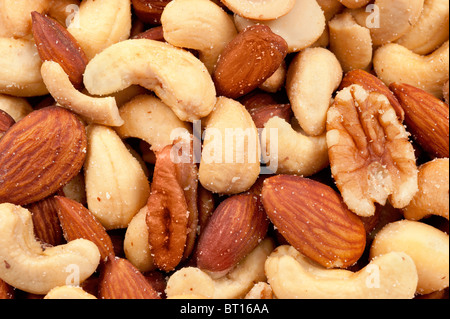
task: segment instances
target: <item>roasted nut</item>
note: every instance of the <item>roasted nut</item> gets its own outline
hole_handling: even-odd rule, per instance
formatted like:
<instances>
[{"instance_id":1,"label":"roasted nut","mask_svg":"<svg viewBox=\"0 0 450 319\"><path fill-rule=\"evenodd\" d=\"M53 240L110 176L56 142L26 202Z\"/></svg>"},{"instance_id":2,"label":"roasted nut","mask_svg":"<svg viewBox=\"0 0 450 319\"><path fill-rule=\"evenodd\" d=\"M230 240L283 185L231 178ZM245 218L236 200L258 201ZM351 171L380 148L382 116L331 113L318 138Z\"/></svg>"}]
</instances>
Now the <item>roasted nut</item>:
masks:
<instances>
[{"instance_id":1,"label":"roasted nut","mask_svg":"<svg viewBox=\"0 0 450 319\"><path fill-rule=\"evenodd\" d=\"M0 139L6 131L13 125L15 124L15 122L13 118L7 113L4 111L0 110Z\"/></svg>"},{"instance_id":2,"label":"roasted nut","mask_svg":"<svg viewBox=\"0 0 450 319\"><path fill-rule=\"evenodd\" d=\"M226 46L237 34L233 20L222 8L211 1L207 0L172 0L166 7L161 17L161 21L164 33L164 39L172 45L196 50L199 54L199 58L206 66L209 72L213 73L216 64L220 54Z\"/></svg>"},{"instance_id":3,"label":"roasted nut","mask_svg":"<svg viewBox=\"0 0 450 319\"><path fill-rule=\"evenodd\" d=\"M275 296L280 299L387 299L410 299L414 297L418 280L418 276L414 262L407 254L399 252L391 252L373 259L366 267L355 273L351 271L339 269L326 269L310 260L291 246L279 246L268 258L265 265L265 270L268 278L268 282L272 288Z\"/></svg>"},{"instance_id":4,"label":"roasted nut","mask_svg":"<svg viewBox=\"0 0 450 319\"><path fill-rule=\"evenodd\" d=\"M252 117L256 127L259 129L263 129L265 125L270 119L274 117L278 117L286 121L290 121L292 113L292 110L290 104L267 104L269 105L254 106L246 107Z\"/></svg>"},{"instance_id":5,"label":"roasted nut","mask_svg":"<svg viewBox=\"0 0 450 319\"><path fill-rule=\"evenodd\" d=\"M56 299L60 300L65 299L97 299L95 296L83 290L83 288L75 286L65 285L63 286L59 286L52 289L45 295L43 299Z\"/></svg>"},{"instance_id":6,"label":"roasted nut","mask_svg":"<svg viewBox=\"0 0 450 319\"><path fill-rule=\"evenodd\" d=\"M342 4L348 8L354 9L356 8L360 8L367 5L370 1L371 0L339 0Z\"/></svg>"},{"instance_id":7,"label":"roasted nut","mask_svg":"<svg viewBox=\"0 0 450 319\"><path fill-rule=\"evenodd\" d=\"M304 0L296 0L293 8L285 15L277 19L265 21L261 20L253 20L247 19L239 15L235 15L235 21L238 31L242 31L249 26L257 24L263 24L268 26L276 34L282 37L288 43L288 53L297 52L310 46L318 40L325 30L325 19L323 11L316 1Z\"/></svg>"},{"instance_id":8,"label":"roasted nut","mask_svg":"<svg viewBox=\"0 0 450 319\"><path fill-rule=\"evenodd\" d=\"M270 286L270 285L265 282L259 282L254 285L252 289L248 292L244 299L274 299L273 296L273 292Z\"/></svg>"},{"instance_id":9,"label":"roasted nut","mask_svg":"<svg viewBox=\"0 0 450 319\"><path fill-rule=\"evenodd\" d=\"M447 81L444 85L442 91L443 89L443 96L444 100L447 104L448 106L449 102L449 80L447 80Z\"/></svg>"},{"instance_id":10,"label":"roasted nut","mask_svg":"<svg viewBox=\"0 0 450 319\"><path fill-rule=\"evenodd\" d=\"M371 258L393 252L403 252L410 256L413 260L417 269L418 277L417 293L421 294L425 294L441 290L449 286L449 235L433 227L423 223L414 221L403 220L386 225L376 236L370 250L370 254Z\"/></svg>"},{"instance_id":11,"label":"roasted nut","mask_svg":"<svg viewBox=\"0 0 450 319\"><path fill-rule=\"evenodd\" d=\"M273 20L281 17L287 14L291 11L295 4L296 0L227 0L221 0L230 10L246 18L252 19L263 20Z\"/></svg>"},{"instance_id":12,"label":"roasted nut","mask_svg":"<svg viewBox=\"0 0 450 319\"><path fill-rule=\"evenodd\" d=\"M214 84L204 64L202 63L190 53L162 42L145 39L133 39L120 42L110 46L96 56L88 63L84 76L84 83L89 93L97 95L107 95L124 89L134 84L138 84L154 92L163 102L169 106L182 121L194 121L206 116L210 113L216 101L216 93ZM167 59L171 59L172 63L166 63Z\"/></svg>"},{"instance_id":13,"label":"roasted nut","mask_svg":"<svg viewBox=\"0 0 450 319\"><path fill-rule=\"evenodd\" d=\"M78 239L63 245L42 249L39 243L34 239L32 218L30 212L22 207L9 204L0 204L0 257L3 262L0 265L0 278L15 287L24 291L37 294L45 294L53 288L67 283L72 271L70 266L75 266L78 278L81 283L96 270L100 260L99 250L95 244L85 239Z\"/></svg>"},{"instance_id":14,"label":"roasted nut","mask_svg":"<svg viewBox=\"0 0 450 319\"><path fill-rule=\"evenodd\" d=\"M134 216L145 204L150 193L150 188L148 180L139 162L128 150L123 142L113 129L105 126L97 125L91 125L87 128L88 139L87 154L84 166L87 202L88 208L107 230L119 228L126 228L128 224Z\"/></svg>"},{"instance_id":15,"label":"roasted nut","mask_svg":"<svg viewBox=\"0 0 450 319\"><path fill-rule=\"evenodd\" d=\"M9 96L9 95L0 94L0 110L2 110L9 114L13 119L17 122L33 111L33 109L27 99L25 98Z\"/></svg>"},{"instance_id":16,"label":"roasted nut","mask_svg":"<svg viewBox=\"0 0 450 319\"><path fill-rule=\"evenodd\" d=\"M419 190L409 205L404 208L403 211L405 218L412 220L420 220L431 215L437 215L449 219L449 158L442 158L433 160L424 164L419 167L419 171L418 180Z\"/></svg>"},{"instance_id":17,"label":"roasted nut","mask_svg":"<svg viewBox=\"0 0 450 319\"><path fill-rule=\"evenodd\" d=\"M327 127L327 140L332 174L347 206L355 213L361 216L372 216L375 212L375 202L384 205L388 199L395 208L402 208L407 206L414 196L418 189L417 178L418 172L414 150L408 139L409 134L398 120L395 111L389 103L388 99L382 94L367 91L358 85L353 85L344 89L338 93L332 106L328 112Z\"/></svg>"},{"instance_id":18,"label":"roasted nut","mask_svg":"<svg viewBox=\"0 0 450 319\"><path fill-rule=\"evenodd\" d=\"M172 0L131 0L132 5L134 10L133 10L136 15L142 22L155 25L160 24L161 20L161 16L165 8Z\"/></svg>"}]
</instances>

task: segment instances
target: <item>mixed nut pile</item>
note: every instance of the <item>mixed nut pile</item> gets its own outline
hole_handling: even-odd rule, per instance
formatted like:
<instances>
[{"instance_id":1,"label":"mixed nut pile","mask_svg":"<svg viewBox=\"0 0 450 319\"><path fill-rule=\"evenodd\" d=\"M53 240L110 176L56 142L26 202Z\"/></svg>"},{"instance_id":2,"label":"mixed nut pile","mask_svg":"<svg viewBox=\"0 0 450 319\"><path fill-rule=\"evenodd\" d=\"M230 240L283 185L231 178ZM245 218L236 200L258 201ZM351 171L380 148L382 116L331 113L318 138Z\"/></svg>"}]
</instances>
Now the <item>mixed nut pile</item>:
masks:
<instances>
[{"instance_id":1,"label":"mixed nut pile","mask_svg":"<svg viewBox=\"0 0 450 319\"><path fill-rule=\"evenodd\" d=\"M0 298L91 299L308 299L331 298L366 299L449 298L449 4L447 0L25 0L0 0Z\"/></svg>"}]
</instances>

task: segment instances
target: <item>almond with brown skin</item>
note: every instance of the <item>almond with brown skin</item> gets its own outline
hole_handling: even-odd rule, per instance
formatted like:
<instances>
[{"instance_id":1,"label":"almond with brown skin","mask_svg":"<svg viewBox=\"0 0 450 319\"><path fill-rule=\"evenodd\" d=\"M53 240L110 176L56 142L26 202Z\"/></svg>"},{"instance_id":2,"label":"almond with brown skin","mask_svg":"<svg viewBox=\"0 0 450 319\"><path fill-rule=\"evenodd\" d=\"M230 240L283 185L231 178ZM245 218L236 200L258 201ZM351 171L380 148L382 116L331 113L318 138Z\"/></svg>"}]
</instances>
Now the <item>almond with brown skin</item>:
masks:
<instances>
[{"instance_id":1,"label":"almond with brown skin","mask_svg":"<svg viewBox=\"0 0 450 319\"><path fill-rule=\"evenodd\" d=\"M171 0L131 0L134 11L136 15L142 22L155 25L160 24L161 15L165 7Z\"/></svg>"},{"instance_id":2,"label":"almond with brown skin","mask_svg":"<svg viewBox=\"0 0 450 319\"><path fill-rule=\"evenodd\" d=\"M99 298L104 299L161 299L153 287L141 273L126 259L110 256L107 261L102 270L99 286Z\"/></svg>"},{"instance_id":3,"label":"almond with brown skin","mask_svg":"<svg viewBox=\"0 0 450 319\"><path fill-rule=\"evenodd\" d=\"M221 203L214 212L205 228L200 236L196 253L198 267L211 273L220 276L225 274L251 252L266 235L268 228L269 222L265 213L258 205L257 200L253 194L245 194L230 197Z\"/></svg>"},{"instance_id":4,"label":"almond with brown skin","mask_svg":"<svg viewBox=\"0 0 450 319\"><path fill-rule=\"evenodd\" d=\"M32 12L32 31L38 52L42 61L50 60L59 63L66 73L74 86L78 89L83 88L83 74L88 62L88 58L74 37L60 24L55 20L49 17L43 15L37 12Z\"/></svg>"},{"instance_id":5,"label":"almond with brown skin","mask_svg":"<svg viewBox=\"0 0 450 319\"><path fill-rule=\"evenodd\" d=\"M9 114L2 110L0 110L0 139L6 131L13 125L15 124L15 122L14 120Z\"/></svg>"},{"instance_id":6,"label":"almond with brown skin","mask_svg":"<svg viewBox=\"0 0 450 319\"><path fill-rule=\"evenodd\" d=\"M89 240L96 244L99 249L102 261L106 261L109 256L114 256L114 248L110 237L103 226L101 224L91 212L81 204L71 199L61 196L56 196L55 199L60 223L67 241L71 241L80 238Z\"/></svg>"},{"instance_id":7,"label":"almond with brown skin","mask_svg":"<svg viewBox=\"0 0 450 319\"><path fill-rule=\"evenodd\" d=\"M440 158L449 157L449 106L445 103L424 90L415 87L407 84L397 83L393 83L389 86L400 102L405 112L405 123L409 131L418 144L431 156Z\"/></svg>"},{"instance_id":8,"label":"almond with brown skin","mask_svg":"<svg viewBox=\"0 0 450 319\"><path fill-rule=\"evenodd\" d=\"M290 104L273 104L271 105L267 105L250 109L247 108L257 128L264 128L264 126L269 119L276 116L281 118L289 122L290 122L292 115L292 110Z\"/></svg>"},{"instance_id":9,"label":"almond with brown skin","mask_svg":"<svg viewBox=\"0 0 450 319\"><path fill-rule=\"evenodd\" d=\"M217 93L230 98L236 99L254 90L275 72L279 67L286 56L288 50L288 46L285 40L281 37L272 32L270 28L264 25L257 25L246 28L241 32L226 46L218 60L216 67L213 73L213 79L216 85Z\"/></svg>"},{"instance_id":10,"label":"almond with brown skin","mask_svg":"<svg viewBox=\"0 0 450 319\"><path fill-rule=\"evenodd\" d=\"M18 205L26 205L43 199L53 194L78 174L85 160L87 141L85 128L81 121L71 112L59 107L49 107L34 111L10 128L0 140L0 203L8 202Z\"/></svg>"},{"instance_id":11,"label":"almond with brown skin","mask_svg":"<svg viewBox=\"0 0 450 319\"><path fill-rule=\"evenodd\" d=\"M267 214L272 222L289 244L322 266L330 268L337 267L346 268L357 262L363 254L366 243L366 232L363 224L359 217L349 211L339 194L327 185L306 178L289 175L279 175L265 179L262 194L262 201Z\"/></svg>"}]
</instances>

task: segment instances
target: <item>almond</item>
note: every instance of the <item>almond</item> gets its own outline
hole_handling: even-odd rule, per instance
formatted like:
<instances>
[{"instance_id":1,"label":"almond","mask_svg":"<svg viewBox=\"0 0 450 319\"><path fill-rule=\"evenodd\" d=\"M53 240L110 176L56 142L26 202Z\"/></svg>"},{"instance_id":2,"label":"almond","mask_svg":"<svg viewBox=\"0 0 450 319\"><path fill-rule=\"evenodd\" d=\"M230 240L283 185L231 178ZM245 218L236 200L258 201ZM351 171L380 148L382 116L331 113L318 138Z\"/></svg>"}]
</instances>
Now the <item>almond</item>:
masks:
<instances>
[{"instance_id":1,"label":"almond","mask_svg":"<svg viewBox=\"0 0 450 319\"><path fill-rule=\"evenodd\" d=\"M107 261L102 270L99 286L99 298L104 299L161 299L153 287L147 280L128 260L121 258L110 256Z\"/></svg>"},{"instance_id":2,"label":"almond","mask_svg":"<svg viewBox=\"0 0 450 319\"><path fill-rule=\"evenodd\" d=\"M15 122L13 118L7 113L4 111L0 110L0 139L6 131L13 125L15 124Z\"/></svg>"},{"instance_id":3,"label":"almond","mask_svg":"<svg viewBox=\"0 0 450 319\"><path fill-rule=\"evenodd\" d=\"M357 262L363 254L366 243L366 233L362 221L346 207L338 193L328 186L306 178L289 175L279 175L265 180L262 192L262 201L267 214L272 222L288 243L308 257L327 268L339 267L346 268Z\"/></svg>"},{"instance_id":4,"label":"almond","mask_svg":"<svg viewBox=\"0 0 450 319\"><path fill-rule=\"evenodd\" d=\"M8 202L18 205L26 205L43 199L53 194L78 174L85 160L87 139L85 128L79 119L71 112L59 107L49 107L34 111L10 128L0 140L0 203Z\"/></svg>"},{"instance_id":5,"label":"almond","mask_svg":"<svg viewBox=\"0 0 450 319\"><path fill-rule=\"evenodd\" d=\"M270 105L267 105L250 109L247 108L254 121L257 128L264 128L264 126L269 119L276 116L281 118L289 122L290 122L292 115L292 110L290 104L274 104Z\"/></svg>"},{"instance_id":6,"label":"almond","mask_svg":"<svg viewBox=\"0 0 450 319\"><path fill-rule=\"evenodd\" d=\"M449 157L449 106L445 103L429 93L423 90L407 84L397 83L393 83L389 86L400 102L405 112L405 124L415 140L429 155L437 157Z\"/></svg>"},{"instance_id":7,"label":"almond","mask_svg":"<svg viewBox=\"0 0 450 319\"><path fill-rule=\"evenodd\" d=\"M269 223L265 212L259 208L256 197L250 194L232 196L225 200L217 207L199 238L196 254L198 267L215 274L222 275L226 273L231 269L253 250L266 235Z\"/></svg>"},{"instance_id":8,"label":"almond","mask_svg":"<svg viewBox=\"0 0 450 319\"><path fill-rule=\"evenodd\" d=\"M286 56L288 50L288 46L285 40L271 31L269 27L262 25L257 25L246 28L241 32L226 46L218 60L216 67L213 73L213 79L215 83L218 94L235 99L240 97L250 92L255 89L274 73L280 66Z\"/></svg>"},{"instance_id":9,"label":"almond","mask_svg":"<svg viewBox=\"0 0 450 319\"><path fill-rule=\"evenodd\" d=\"M68 242L80 238L89 240L96 244L99 249L101 257L101 260L106 261L107 257L114 254L114 248L111 239L105 229L90 211L81 204L71 199L61 196L56 196L55 198L57 209L57 214L66 239Z\"/></svg>"},{"instance_id":10,"label":"almond","mask_svg":"<svg viewBox=\"0 0 450 319\"><path fill-rule=\"evenodd\" d=\"M403 122L405 116L404 111L397 98L385 83L375 76L363 70L357 69L358 70L353 70L347 73L346 74L341 82L339 90L343 89L354 84L358 84L368 91L373 92L379 93L385 95L388 99L391 105L394 109L400 121Z\"/></svg>"},{"instance_id":11,"label":"almond","mask_svg":"<svg viewBox=\"0 0 450 319\"><path fill-rule=\"evenodd\" d=\"M142 22L154 25L160 24L161 16L163 11L165 7L171 0L132 0L131 2L136 15Z\"/></svg>"},{"instance_id":12,"label":"almond","mask_svg":"<svg viewBox=\"0 0 450 319\"><path fill-rule=\"evenodd\" d=\"M74 37L60 24L55 20L49 17L44 16L37 12L32 12L32 31L38 52L42 61L50 60L59 63L67 75L74 86L79 89L83 87L83 74L88 62L88 58Z\"/></svg>"}]
</instances>

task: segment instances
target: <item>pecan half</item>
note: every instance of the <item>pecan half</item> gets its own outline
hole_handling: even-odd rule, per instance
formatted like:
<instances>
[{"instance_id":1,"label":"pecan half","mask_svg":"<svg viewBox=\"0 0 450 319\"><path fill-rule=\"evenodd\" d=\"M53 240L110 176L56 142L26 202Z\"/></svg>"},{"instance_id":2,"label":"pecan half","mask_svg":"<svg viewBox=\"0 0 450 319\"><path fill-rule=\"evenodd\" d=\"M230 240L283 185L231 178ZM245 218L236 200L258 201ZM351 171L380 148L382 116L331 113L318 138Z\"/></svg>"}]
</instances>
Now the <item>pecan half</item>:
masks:
<instances>
[{"instance_id":1,"label":"pecan half","mask_svg":"<svg viewBox=\"0 0 450 319\"><path fill-rule=\"evenodd\" d=\"M351 85L338 93L332 106L328 112L327 123L327 140L332 174L347 206L358 215L367 217L375 213L375 202L384 205L388 199L395 208L403 208L409 203L417 191L418 187L417 177L418 172L415 160L414 150L409 140L409 134L398 119L395 110L384 95L374 92L370 92L358 85Z\"/></svg>"}]
</instances>

